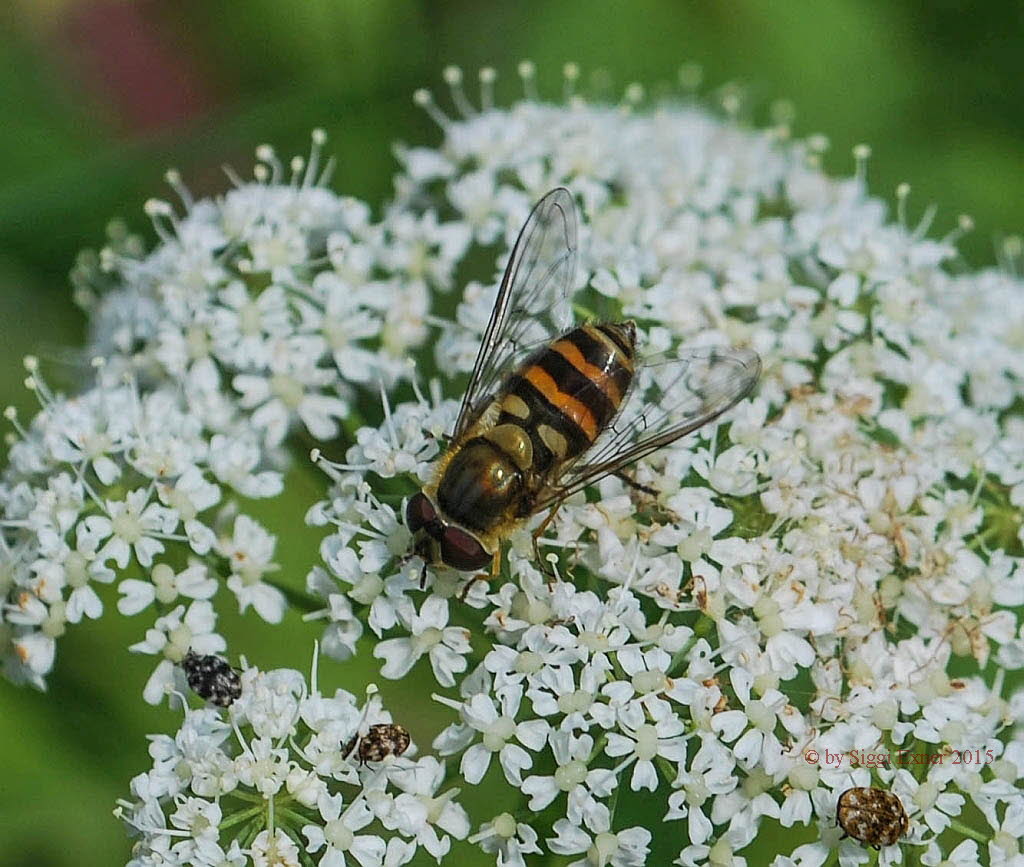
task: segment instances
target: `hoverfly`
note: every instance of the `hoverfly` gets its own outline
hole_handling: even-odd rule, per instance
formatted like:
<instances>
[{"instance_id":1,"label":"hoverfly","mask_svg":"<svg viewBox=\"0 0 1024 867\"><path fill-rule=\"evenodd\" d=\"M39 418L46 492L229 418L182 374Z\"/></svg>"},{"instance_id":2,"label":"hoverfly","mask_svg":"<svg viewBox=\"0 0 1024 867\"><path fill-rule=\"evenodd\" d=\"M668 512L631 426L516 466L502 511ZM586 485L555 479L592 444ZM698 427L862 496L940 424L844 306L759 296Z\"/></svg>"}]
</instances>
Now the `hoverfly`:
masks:
<instances>
[{"instance_id":1,"label":"hoverfly","mask_svg":"<svg viewBox=\"0 0 1024 867\"><path fill-rule=\"evenodd\" d=\"M577 240L575 204L568 190L557 187L534 206L514 245L447 450L439 458L432 480L406 504L406 524L414 536L413 550L426 564L445 565L461 571L480 571L493 560L492 575L497 574L501 542L535 513L555 507L569 495L719 417L750 392L760 373L760 358L751 350L709 346L681 351L671 357L642 359L638 355L633 321L605 322L573 326L569 296L576 270Z\"/></svg>"}]
</instances>

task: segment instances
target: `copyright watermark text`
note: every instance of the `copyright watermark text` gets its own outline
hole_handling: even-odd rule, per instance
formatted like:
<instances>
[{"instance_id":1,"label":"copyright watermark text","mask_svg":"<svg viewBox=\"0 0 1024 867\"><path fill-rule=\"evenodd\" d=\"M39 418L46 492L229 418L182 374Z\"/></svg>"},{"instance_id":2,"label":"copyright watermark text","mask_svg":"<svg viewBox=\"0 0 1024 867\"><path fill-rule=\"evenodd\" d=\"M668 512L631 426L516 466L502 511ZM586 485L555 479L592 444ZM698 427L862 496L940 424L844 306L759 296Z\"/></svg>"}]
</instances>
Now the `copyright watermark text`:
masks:
<instances>
[{"instance_id":1,"label":"copyright watermark text","mask_svg":"<svg viewBox=\"0 0 1024 867\"><path fill-rule=\"evenodd\" d=\"M844 752L833 752L826 748L822 751L811 748L804 751L804 758L807 763L835 768L846 766L874 768L878 767L924 765L940 765L944 764L978 766L991 763L996 759L992 749L959 750L953 749L933 753L908 750L898 750L893 752L860 750L852 750Z\"/></svg>"}]
</instances>

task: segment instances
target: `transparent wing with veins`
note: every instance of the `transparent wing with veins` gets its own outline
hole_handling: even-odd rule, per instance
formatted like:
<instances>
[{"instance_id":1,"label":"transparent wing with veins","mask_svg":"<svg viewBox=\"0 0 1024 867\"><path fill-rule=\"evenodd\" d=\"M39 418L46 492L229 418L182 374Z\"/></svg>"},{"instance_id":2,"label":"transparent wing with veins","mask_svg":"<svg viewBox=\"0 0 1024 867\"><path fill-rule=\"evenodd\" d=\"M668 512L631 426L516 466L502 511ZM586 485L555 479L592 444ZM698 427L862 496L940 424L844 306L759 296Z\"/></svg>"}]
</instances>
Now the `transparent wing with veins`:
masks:
<instances>
[{"instance_id":1,"label":"transparent wing with veins","mask_svg":"<svg viewBox=\"0 0 1024 867\"><path fill-rule=\"evenodd\" d=\"M760 358L752 350L724 347L701 347L681 350L673 356L643 361L638 367L633 386L615 420L579 459L564 469L558 481L542 492L537 504L538 510L548 507L592 483L717 419L751 391L760 373Z\"/></svg>"},{"instance_id":2,"label":"transparent wing with veins","mask_svg":"<svg viewBox=\"0 0 1024 867\"><path fill-rule=\"evenodd\" d=\"M569 190L556 188L544 196L533 208L514 245L462 404L453 434L456 440L473 424L498 390L503 380L533 349L565 332L573 324L569 295L575 273L577 257L577 225L575 204Z\"/></svg>"}]
</instances>

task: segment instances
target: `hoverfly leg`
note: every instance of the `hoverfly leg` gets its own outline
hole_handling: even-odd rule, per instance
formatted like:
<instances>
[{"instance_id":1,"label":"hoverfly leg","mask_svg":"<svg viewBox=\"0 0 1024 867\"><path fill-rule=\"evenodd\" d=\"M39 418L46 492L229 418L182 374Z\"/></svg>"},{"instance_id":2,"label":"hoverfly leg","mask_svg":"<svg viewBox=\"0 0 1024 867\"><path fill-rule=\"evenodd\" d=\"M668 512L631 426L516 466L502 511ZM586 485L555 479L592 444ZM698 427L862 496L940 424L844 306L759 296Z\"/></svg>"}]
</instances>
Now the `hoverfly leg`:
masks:
<instances>
[{"instance_id":1,"label":"hoverfly leg","mask_svg":"<svg viewBox=\"0 0 1024 867\"><path fill-rule=\"evenodd\" d=\"M637 482L632 478L623 470L619 470L612 473L618 478L635 490L653 497L657 497L658 491L650 487Z\"/></svg>"},{"instance_id":2,"label":"hoverfly leg","mask_svg":"<svg viewBox=\"0 0 1024 867\"><path fill-rule=\"evenodd\" d=\"M468 580L459 595L460 602L465 602L471 589L479 580L488 583L499 577L501 565L501 551L500 547L494 553L489 573L478 573Z\"/></svg>"},{"instance_id":3,"label":"hoverfly leg","mask_svg":"<svg viewBox=\"0 0 1024 867\"><path fill-rule=\"evenodd\" d=\"M472 587L479 581L488 582L488 576L484 574L477 574L468 579L466 583L460 592L458 597L460 602L465 602Z\"/></svg>"},{"instance_id":4,"label":"hoverfly leg","mask_svg":"<svg viewBox=\"0 0 1024 867\"><path fill-rule=\"evenodd\" d=\"M427 573L427 564L425 560L424 561L421 570L419 585L420 590L424 590L426 585Z\"/></svg>"},{"instance_id":5,"label":"hoverfly leg","mask_svg":"<svg viewBox=\"0 0 1024 867\"><path fill-rule=\"evenodd\" d=\"M551 509L544 519L532 533L532 541L535 559L539 565L541 570L548 578L548 583L552 584L558 577L554 571L541 554L539 543L541 537L552 522L560 509L562 501L558 501Z\"/></svg>"},{"instance_id":6,"label":"hoverfly leg","mask_svg":"<svg viewBox=\"0 0 1024 867\"><path fill-rule=\"evenodd\" d=\"M533 543L534 557L542 573L546 576L549 585L551 585L557 577L551 565L542 556L539 546L539 537L535 534L532 541Z\"/></svg>"}]
</instances>

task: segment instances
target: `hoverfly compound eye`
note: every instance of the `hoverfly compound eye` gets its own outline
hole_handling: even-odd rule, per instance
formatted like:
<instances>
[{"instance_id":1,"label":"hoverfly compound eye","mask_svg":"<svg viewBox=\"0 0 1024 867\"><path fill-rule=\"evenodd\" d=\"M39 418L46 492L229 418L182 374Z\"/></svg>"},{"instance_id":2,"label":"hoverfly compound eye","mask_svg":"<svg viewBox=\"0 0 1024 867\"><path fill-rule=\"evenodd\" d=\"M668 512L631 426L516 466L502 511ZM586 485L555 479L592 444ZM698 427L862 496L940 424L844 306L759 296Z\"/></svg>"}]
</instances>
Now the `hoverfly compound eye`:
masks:
<instances>
[{"instance_id":1,"label":"hoverfly compound eye","mask_svg":"<svg viewBox=\"0 0 1024 867\"><path fill-rule=\"evenodd\" d=\"M438 517L435 509L427 496L420 491L408 501L406 509L406 520L407 528L413 533L437 521Z\"/></svg>"},{"instance_id":2,"label":"hoverfly compound eye","mask_svg":"<svg viewBox=\"0 0 1024 867\"><path fill-rule=\"evenodd\" d=\"M441 536L440 543L442 560L446 565L461 571L473 571L481 569L488 565L492 558L475 537L457 527L447 526Z\"/></svg>"}]
</instances>

